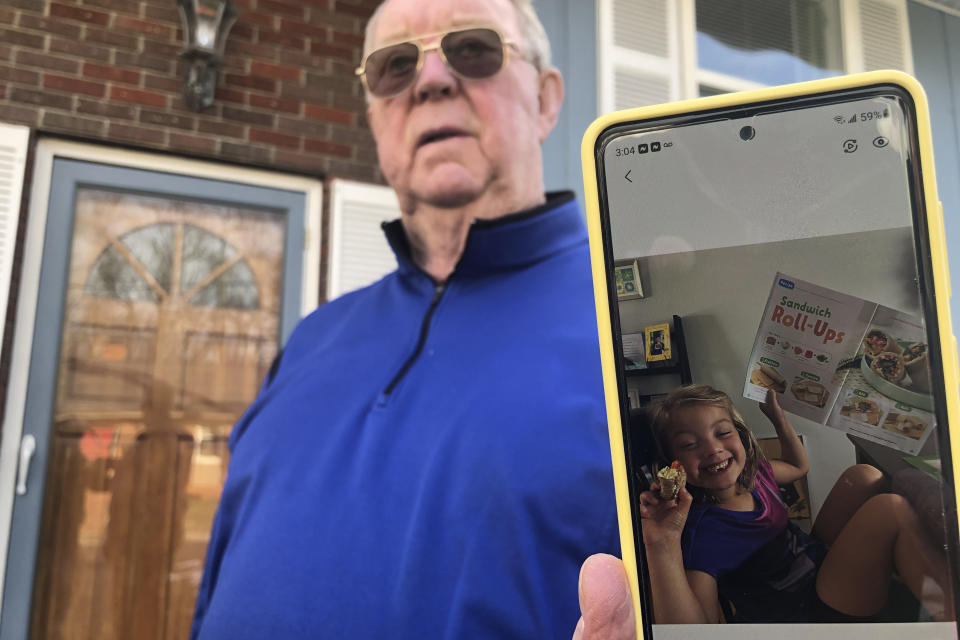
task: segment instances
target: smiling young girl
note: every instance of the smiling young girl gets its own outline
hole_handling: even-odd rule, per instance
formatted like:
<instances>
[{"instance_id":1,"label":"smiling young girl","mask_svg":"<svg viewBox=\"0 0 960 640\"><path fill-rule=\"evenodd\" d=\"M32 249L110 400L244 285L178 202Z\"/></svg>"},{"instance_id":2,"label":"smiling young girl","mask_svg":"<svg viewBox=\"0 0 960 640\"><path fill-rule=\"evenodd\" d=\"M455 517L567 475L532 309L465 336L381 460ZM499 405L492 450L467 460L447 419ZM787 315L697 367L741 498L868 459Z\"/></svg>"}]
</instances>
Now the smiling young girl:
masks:
<instances>
[{"instance_id":1,"label":"smiling young girl","mask_svg":"<svg viewBox=\"0 0 960 640\"><path fill-rule=\"evenodd\" d=\"M687 487L674 502L660 499L657 484L640 496L641 525L652 589L654 616L656 623L773 622L822 622L869 621L885 606L893 569L935 619L952 619L953 611L944 554L931 543L911 505L903 497L883 492L883 474L868 465L854 465L841 475L820 510L811 536L790 522L777 487L805 476L809 468L806 452L772 391L760 408L773 425L781 445L782 459L767 461L760 452L756 439L727 395L706 385L683 386L668 395L653 415L653 431L665 459L679 461L687 475Z\"/></svg>"}]
</instances>

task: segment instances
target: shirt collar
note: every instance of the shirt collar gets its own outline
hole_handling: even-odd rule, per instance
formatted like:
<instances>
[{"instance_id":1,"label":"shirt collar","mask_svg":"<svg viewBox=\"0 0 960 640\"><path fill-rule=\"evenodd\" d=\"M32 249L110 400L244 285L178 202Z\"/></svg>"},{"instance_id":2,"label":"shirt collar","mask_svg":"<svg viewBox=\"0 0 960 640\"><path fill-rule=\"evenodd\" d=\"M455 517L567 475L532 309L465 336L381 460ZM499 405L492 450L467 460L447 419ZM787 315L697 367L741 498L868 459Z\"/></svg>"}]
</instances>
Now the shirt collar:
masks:
<instances>
[{"instance_id":1,"label":"shirt collar","mask_svg":"<svg viewBox=\"0 0 960 640\"><path fill-rule=\"evenodd\" d=\"M516 269L542 260L553 254L586 240L585 226L572 191L548 192L546 202L533 208L488 220L475 220L469 229L464 251L454 271L454 276L466 275L475 276L502 270ZM382 224L388 243L397 257L399 275L408 276L415 273L425 275L411 260L410 247L400 219Z\"/></svg>"}]
</instances>

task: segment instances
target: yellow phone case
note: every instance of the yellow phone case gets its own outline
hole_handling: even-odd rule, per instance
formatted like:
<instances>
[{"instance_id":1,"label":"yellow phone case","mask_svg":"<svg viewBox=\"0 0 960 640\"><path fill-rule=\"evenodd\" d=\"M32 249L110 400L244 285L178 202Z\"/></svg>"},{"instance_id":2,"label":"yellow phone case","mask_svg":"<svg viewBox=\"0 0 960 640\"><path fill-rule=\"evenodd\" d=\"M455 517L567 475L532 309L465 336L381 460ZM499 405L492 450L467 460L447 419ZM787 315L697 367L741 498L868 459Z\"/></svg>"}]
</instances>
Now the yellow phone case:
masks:
<instances>
[{"instance_id":1,"label":"yellow phone case","mask_svg":"<svg viewBox=\"0 0 960 640\"><path fill-rule=\"evenodd\" d=\"M942 208L937 196L928 103L923 88L913 77L898 71L876 71L744 92L726 94L620 111L601 116L589 126L583 137L581 151L586 209L609 434L614 476L622 554L630 585L636 615L637 637L643 638L640 594L629 491L617 385L601 226L595 149L598 138L610 127L621 123L647 120L682 114L882 84L900 86L909 93L915 104L920 167L933 271L933 283L947 401L947 422L951 440L954 444L952 466L955 479L960 473L960 371L956 338L952 335L949 305L950 291ZM954 483L955 494L960 485Z\"/></svg>"}]
</instances>

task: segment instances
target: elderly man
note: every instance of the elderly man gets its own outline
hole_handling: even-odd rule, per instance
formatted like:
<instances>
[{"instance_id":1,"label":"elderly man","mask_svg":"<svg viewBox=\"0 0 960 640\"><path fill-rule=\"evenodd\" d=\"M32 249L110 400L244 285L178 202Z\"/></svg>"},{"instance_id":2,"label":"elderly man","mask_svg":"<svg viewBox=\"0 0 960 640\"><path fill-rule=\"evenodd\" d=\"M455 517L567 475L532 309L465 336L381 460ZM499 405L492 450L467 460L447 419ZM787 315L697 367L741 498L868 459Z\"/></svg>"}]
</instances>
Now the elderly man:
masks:
<instances>
[{"instance_id":1,"label":"elderly man","mask_svg":"<svg viewBox=\"0 0 960 640\"><path fill-rule=\"evenodd\" d=\"M562 78L550 65L548 42L528 0L386 0L370 21L361 73L369 98L368 114L384 175L399 197L402 218L384 227L400 268L376 284L327 303L300 323L256 401L232 431L229 472L213 530L192 635L201 639L570 637L577 622L578 570L589 552L619 549L585 230L571 193L544 195L540 145L554 126L562 98Z\"/></svg>"}]
</instances>

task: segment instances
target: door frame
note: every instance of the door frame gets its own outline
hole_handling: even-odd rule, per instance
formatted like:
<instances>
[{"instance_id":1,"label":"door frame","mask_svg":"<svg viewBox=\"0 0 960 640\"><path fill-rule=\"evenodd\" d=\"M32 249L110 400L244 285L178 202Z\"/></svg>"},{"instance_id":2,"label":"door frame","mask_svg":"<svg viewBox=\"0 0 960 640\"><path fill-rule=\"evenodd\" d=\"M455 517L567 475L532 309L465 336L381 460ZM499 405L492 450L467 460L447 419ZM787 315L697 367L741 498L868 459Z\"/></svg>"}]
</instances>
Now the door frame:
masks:
<instances>
[{"instance_id":1,"label":"door frame","mask_svg":"<svg viewBox=\"0 0 960 640\"><path fill-rule=\"evenodd\" d=\"M323 182L316 179L153 153L126 150L54 139L42 139L36 144L26 227L8 386L0 440L0 594L4 593L14 506L17 469L27 401L28 380L32 355L53 168L55 159L68 159L171 174L179 176L214 180L296 192L304 196L304 241L299 308L301 317L317 306L319 297L321 218ZM30 473L31 479L39 470L35 468ZM0 601L0 618L4 613Z\"/></svg>"}]
</instances>

